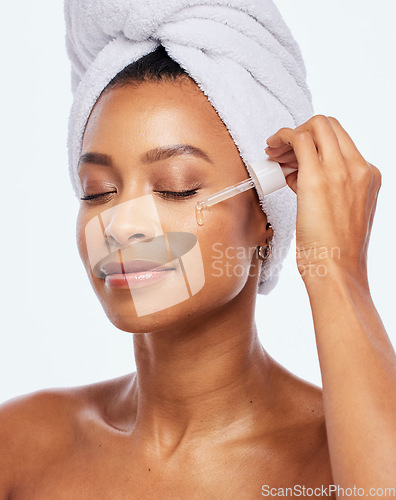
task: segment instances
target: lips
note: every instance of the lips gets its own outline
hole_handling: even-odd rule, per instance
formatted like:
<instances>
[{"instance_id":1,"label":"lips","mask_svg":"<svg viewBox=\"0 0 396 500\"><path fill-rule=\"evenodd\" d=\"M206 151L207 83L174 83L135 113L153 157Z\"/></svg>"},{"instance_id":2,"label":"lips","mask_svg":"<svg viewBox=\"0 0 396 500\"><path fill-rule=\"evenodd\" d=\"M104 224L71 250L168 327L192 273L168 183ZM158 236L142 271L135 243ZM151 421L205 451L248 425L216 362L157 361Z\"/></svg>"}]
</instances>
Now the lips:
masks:
<instances>
[{"instance_id":1,"label":"lips","mask_svg":"<svg viewBox=\"0 0 396 500\"><path fill-rule=\"evenodd\" d=\"M164 271L168 270L175 269L175 266L171 263L163 264L147 260L137 259L128 261L122 262L109 262L100 267L101 273L106 276L114 274L121 274L136 273L155 270L156 271Z\"/></svg>"}]
</instances>

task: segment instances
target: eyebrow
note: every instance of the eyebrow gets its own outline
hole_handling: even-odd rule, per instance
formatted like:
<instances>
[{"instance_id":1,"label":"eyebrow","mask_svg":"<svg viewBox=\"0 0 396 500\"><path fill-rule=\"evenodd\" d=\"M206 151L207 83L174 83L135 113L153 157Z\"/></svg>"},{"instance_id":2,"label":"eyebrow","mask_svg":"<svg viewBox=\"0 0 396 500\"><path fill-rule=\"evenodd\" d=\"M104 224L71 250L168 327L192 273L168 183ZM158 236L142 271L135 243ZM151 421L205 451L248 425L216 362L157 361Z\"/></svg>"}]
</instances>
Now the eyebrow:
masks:
<instances>
[{"instance_id":1,"label":"eyebrow","mask_svg":"<svg viewBox=\"0 0 396 500\"><path fill-rule=\"evenodd\" d=\"M203 159L209 163L213 163L212 159L200 148L186 144L178 144L174 145L157 147L145 153L140 157L144 164L148 164L178 156L187 155L194 156ZM102 153L88 152L82 155L79 160L78 167L79 169L83 163L114 167L114 163L111 156Z\"/></svg>"},{"instance_id":2,"label":"eyebrow","mask_svg":"<svg viewBox=\"0 0 396 500\"><path fill-rule=\"evenodd\" d=\"M175 144L177 145L164 146L153 149L145 153L141 158L144 163L155 163L153 162L164 160L172 157L184 155L189 155L197 157L203 159L208 162L213 163L210 157L201 149L197 147L191 145L185 144Z\"/></svg>"},{"instance_id":3,"label":"eyebrow","mask_svg":"<svg viewBox=\"0 0 396 500\"><path fill-rule=\"evenodd\" d=\"M108 155L100 153L92 152L87 152L89 153L84 153L80 158L78 164L78 168L80 168L82 164L94 164L106 166L113 167L113 163L112 158Z\"/></svg>"}]
</instances>

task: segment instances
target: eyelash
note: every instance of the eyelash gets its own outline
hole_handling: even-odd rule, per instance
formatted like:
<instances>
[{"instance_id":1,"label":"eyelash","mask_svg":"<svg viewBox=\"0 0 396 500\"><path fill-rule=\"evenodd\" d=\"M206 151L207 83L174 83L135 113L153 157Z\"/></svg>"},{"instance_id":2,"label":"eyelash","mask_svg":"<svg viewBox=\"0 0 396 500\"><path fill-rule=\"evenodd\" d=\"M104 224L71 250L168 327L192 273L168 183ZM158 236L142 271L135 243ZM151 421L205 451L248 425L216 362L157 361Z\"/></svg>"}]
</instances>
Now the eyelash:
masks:
<instances>
[{"instance_id":1,"label":"eyelash","mask_svg":"<svg viewBox=\"0 0 396 500\"><path fill-rule=\"evenodd\" d=\"M164 196L164 198L175 199L181 199L189 197L194 195L197 193L197 189L193 189L193 190L182 191L178 192L166 191L154 191Z\"/></svg>"},{"instance_id":2,"label":"eyelash","mask_svg":"<svg viewBox=\"0 0 396 500\"><path fill-rule=\"evenodd\" d=\"M189 197L195 195L197 192L197 188L192 190L176 192L168 191L154 191L160 194L165 198L172 199L181 199ZM116 192L112 191L114 192L101 193L94 195L86 195L85 197L79 198L83 201L89 201L97 199L102 199Z\"/></svg>"},{"instance_id":3,"label":"eyelash","mask_svg":"<svg viewBox=\"0 0 396 500\"><path fill-rule=\"evenodd\" d=\"M103 198L108 196L111 194L116 193L114 192L109 192L107 193L102 193L94 195L87 195L83 197L80 198L80 200L85 201L91 201L91 200Z\"/></svg>"}]
</instances>

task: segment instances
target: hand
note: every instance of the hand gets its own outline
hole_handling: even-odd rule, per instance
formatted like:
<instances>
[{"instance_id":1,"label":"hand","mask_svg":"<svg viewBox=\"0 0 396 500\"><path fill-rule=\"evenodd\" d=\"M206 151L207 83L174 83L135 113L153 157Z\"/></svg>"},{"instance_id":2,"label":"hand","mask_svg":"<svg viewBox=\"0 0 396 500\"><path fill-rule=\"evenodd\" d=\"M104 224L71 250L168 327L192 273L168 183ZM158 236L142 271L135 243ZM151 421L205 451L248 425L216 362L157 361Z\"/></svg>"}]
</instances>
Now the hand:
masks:
<instances>
[{"instance_id":1,"label":"hand","mask_svg":"<svg viewBox=\"0 0 396 500\"><path fill-rule=\"evenodd\" d=\"M326 275L330 265L334 265L357 278L367 280L367 250L381 179L380 171L364 159L349 136L335 118L318 115L295 129L283 128L268 139L266 153L283 167L299 169L286 177L287 184L297 195L297 220L296 231L297 265L304 280L314 276Z\"/></svg>"}]
</instances>

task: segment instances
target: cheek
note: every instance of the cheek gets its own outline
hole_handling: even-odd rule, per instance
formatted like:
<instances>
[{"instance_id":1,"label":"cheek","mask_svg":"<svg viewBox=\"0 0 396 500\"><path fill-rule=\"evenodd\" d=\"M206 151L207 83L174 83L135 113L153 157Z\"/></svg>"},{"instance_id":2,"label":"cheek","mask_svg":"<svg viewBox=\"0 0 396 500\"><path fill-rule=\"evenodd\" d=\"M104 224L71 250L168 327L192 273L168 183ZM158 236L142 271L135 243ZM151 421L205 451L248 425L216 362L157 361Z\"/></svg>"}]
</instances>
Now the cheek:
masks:
<instances>
[{"instance_id":1,"label":"cheek","mask_svg":"<svg viewBox=\"0 0 396 500\"><path fill-rule=\"evenodd\" d=\"M86 229L87 225L90 219L94 216L88 217L84 210L80 209L77 216L76 225L76 241L79 254L82 261L90 277L91 271L87 246Z\"/></svg>"},{"instance_id":2,"label":"cheek","mask_svg":"<svg viewBox=\"0 0 396 500\"><path fill-rule=\"evenodd\" d=\"M199 238L205 270L206 282L207 286L216 287L223 293L237 293L245 284L248 278L258 271L252 267L252 260L256 249L256 240L254 228L245 206L238 204L234 206L223 206L219 204L216 208L212 207L212 211L205 214L205 222L199 234ZM258 265L257 258L253 264Z\"/></svg>"},{"instance_id":3,"label":"cheek","mask_svg":"<svg viewBox=\"0 0 396 500\"><path fill-rule=\"evenodd\" d=\"M85 227L86 223L83 216L82 217L81 210L80 210L77 217L76 224L76 240L79 253L80 257L84 262L85 259L87 254L86 250L85 235L84 236L85 231Z\"/></svg>"}]
</instances>

